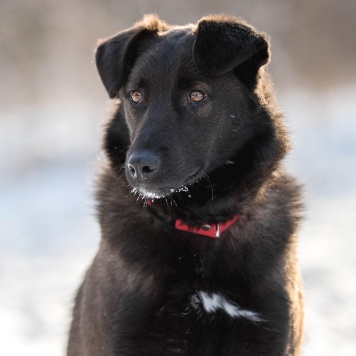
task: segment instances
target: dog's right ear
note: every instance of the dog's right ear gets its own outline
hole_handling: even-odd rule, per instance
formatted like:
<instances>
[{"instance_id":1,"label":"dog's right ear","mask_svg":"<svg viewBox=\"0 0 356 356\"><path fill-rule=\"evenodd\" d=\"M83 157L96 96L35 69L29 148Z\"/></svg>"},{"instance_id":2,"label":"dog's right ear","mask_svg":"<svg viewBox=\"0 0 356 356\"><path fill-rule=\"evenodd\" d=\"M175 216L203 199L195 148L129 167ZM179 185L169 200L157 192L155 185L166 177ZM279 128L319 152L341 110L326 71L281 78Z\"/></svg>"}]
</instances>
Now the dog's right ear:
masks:
<instances>
[{"instance_id":1,"label":"dog's right ear","mask_svg":"<svg viewBox=\"0 0 356 356\"><path fill-rule=\"evenodd\" d=\"M254 28L235 18L222 15L204 17L198 23L193 51L194 60L198 67L210 75L219 75L233 70L247 83L252 86L256 83L256 77L260 67L264 65L268 62L270 56L269 49L269 43L267 37L264 33L257 32Z\"/></svg>"},{"instance_id":2,"label":"dog's right ear","mask_svg":"<svg viewBox=\"0 0 356 356\"><path fill-rule=\"evenodd\" d=\"M145 15L143 19L131 28L127 30L120 32L111 38L100 41L95 55L97 68L102 81L108 93L110 98L114 98L117 94L121 87L126 81L133 65L140 52L145 52L154 36L158 33L168 29L168 25L164 22L154 15Z\"/></svg>"}]
</instances>

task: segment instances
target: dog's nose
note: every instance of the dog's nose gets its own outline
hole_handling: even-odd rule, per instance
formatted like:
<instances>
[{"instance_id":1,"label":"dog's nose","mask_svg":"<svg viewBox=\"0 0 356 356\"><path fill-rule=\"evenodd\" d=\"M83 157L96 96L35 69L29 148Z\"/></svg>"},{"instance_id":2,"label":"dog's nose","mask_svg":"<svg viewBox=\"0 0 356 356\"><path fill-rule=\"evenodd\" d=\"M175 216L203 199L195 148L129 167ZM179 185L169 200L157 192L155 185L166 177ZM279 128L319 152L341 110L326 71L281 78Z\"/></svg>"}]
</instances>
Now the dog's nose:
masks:
<instances>
[{"instance_id":1,"label":"dog's nose","mask_svg":"<svg viewBox=\"0 0 356 356\"><path fill-rule=\"evenodd\" d=\"M148 178L152 178L158 171L160 164L160 159L157 155L150 151L140 151L136 152L133 152L129 157L127 162L127 166L129 174L134 178L143 178L147 179Z\"/></svg>"}]
</instances>

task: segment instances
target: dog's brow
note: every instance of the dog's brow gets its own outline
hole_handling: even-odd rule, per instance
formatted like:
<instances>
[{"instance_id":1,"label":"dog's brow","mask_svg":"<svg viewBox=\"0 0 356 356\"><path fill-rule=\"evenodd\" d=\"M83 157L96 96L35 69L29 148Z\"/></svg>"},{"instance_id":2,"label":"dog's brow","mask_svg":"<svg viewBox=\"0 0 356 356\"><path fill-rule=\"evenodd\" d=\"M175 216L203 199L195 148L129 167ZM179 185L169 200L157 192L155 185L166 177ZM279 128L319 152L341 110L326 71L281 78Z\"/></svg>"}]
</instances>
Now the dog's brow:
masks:
<instances>
[{"instance_id":1,"label":"dog's brow","mask_svg":"<svg viewBox=\"0 0 356 356\"><path fill-rule=\"evenodd\" d=\"M144 88L147 84L147 80L144 79L146 78L141 77L138 82L138 86L141 88Z\"/></svg>"},{"instance_id":2,"label":"dog's brow","mask_svg":"<svg viewBox=\"0 0 356 356\"><path fill-rule=\"evenodd\" d=\"M142 76L141 76L136 79L137 78L130 78L130 79L128 83L130 84L128 85L130 89L141 88L141 89L147 87L147 80Z\"/></svg>"},{"instance_id":3,"label":"dog's brow","mask_svg":"<svg viewBox=\"0 0 356 356\"><path fill-rule=\"evenodd\" d=\"M187 77L189 78L181 78L178 82L178 84L181 89L185 89L194 88L194 87L203 89L207 91L208 91L211 89L210 85L203 80L200 80L200 78L191 78Z\"/></svg>"},{"instance_id":4,"label":"dog's brow","mask_svg":"<svg viewBox=\"0 0 356 356\"><path fill-rule=\"evenodd\" d=\"M179 75L178 82L180 86L185 87L190 87L191 85L200 84L206 84L206 76L202 73L190 63L189 62L187 63L182 63L180 66L178 71Z\"/></svg>"},{"instance_id":5,"label":"dog's brow","mask_svg":"<svg viewBox=\"0 0 356 356\"><path fill-rule=\"evenodd\" d=\"M193 67L191 63L187 63L187 64L184 63L178 67L177 74L178 72L181 79L188 81L204 81L204 75L199 73L199 71L195 68Z\"/></svg>"}]
</instances>

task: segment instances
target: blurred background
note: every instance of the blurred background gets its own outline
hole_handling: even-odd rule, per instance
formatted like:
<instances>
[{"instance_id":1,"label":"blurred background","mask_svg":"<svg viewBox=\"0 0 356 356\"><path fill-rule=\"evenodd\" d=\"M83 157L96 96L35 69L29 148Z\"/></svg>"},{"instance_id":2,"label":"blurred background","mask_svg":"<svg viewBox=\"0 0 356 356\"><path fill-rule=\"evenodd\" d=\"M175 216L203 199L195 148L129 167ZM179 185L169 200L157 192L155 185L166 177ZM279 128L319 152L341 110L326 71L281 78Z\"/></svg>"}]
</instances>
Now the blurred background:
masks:
<instances>
[{"instance_id":1,"label":"blurred background","mask_svg":"<svg viewBox=\"0 0 356 356\"><path fill-rule=\"evenodd\" d=\"M223 12L242 17L259 29L268 33L272 41L272 61L268 68L273 76L279 101L294 139L295 147L285 163L305 187L306 219L301 230L299 251L306 296L306 330L303 356L356 355L356 228L356 57L356 0L271 0L267 1L245 0L167 0L163 1L133 0L128 1L108 0L52 0L0 0L0 330L2 355L63 355L74 293L97 248L99 237L92 194L94 187L94 176L100 161L101 125L108 113L109 101L95 68L93 57L96 40L128 27L148 12L155 12L168 22L181 25L198 20L203 15Z\"/></svg>"}]
</instances>

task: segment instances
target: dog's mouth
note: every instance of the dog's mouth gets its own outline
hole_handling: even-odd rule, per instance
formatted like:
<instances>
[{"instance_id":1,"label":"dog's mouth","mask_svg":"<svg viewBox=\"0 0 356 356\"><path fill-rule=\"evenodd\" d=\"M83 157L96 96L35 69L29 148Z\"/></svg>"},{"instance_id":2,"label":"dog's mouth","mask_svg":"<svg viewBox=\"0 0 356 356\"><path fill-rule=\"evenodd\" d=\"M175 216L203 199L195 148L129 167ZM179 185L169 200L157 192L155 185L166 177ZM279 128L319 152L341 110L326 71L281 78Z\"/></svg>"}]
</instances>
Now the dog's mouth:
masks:
<instances>
[{"instance_id":1,"label":"dog's mouth","mask_svg":"<svg viewBox=\"0 0 356 356\"><path fill-rule=\"evenodd\" d=\"M184 184L177 187L160 187L156 189L149 189L143 185L138 187L134 187L131 191L134 195L138 194L142 199L148 199L152 200L166 198L171 195L177 193L185 193L189 195L189 188L196 183L201 180L204 176L203 171L204 165L202 165L189 176Z\"/></svg>"}]
</instances>

